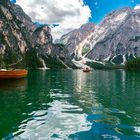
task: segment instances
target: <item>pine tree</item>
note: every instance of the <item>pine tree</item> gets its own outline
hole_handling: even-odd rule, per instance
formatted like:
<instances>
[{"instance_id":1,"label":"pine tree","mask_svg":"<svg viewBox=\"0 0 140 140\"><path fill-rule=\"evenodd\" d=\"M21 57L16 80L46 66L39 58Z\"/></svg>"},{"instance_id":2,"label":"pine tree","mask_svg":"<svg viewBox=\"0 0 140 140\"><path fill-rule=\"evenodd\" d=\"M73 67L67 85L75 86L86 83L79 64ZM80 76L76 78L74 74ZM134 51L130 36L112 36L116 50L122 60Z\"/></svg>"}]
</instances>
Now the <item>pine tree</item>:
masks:
<instances>
[{"instance_id":1,"label":"pine tree","mask_svg":"<svg viewBox=\"0 0 140 140\"><path fill-rule=\"evenodd\" d=\"M0 0L0 4L1 4L5 6L8 4L9 0Z\"/></svg>"}]
</instances>

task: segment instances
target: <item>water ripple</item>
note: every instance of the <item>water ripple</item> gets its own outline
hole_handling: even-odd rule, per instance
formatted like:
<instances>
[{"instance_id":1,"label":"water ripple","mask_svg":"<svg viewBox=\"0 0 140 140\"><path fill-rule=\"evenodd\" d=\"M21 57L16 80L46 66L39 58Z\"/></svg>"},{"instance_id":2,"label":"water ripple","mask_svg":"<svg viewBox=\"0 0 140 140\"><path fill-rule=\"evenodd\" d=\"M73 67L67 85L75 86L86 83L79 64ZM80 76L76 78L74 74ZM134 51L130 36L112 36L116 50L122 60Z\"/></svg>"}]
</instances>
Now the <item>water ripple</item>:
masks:
<instances>
[{"instance_id":1,"label":"water ripple","mask_svg":"<svg viewBox=\"0 0 140 140\"><path fill-rule=\"evenodd\" d=\"M93 72L86 74L79 70L52 71L48 70L46 71L32 71L29 75L28 79L20 84L18 82L14 83L15 91L12 87L13 83L8 90L5 90L5 86L1 89L0 108L0 119L1 117L0 125L2 129L0 133L0 139L27 140L100 140L104 139L111 140L140 140L140 93L139 95L140 88L139 84L140 78L140 73L131 73L119 70L115 71L98 71L94 70Z\"/></svg>"}]
</instances>

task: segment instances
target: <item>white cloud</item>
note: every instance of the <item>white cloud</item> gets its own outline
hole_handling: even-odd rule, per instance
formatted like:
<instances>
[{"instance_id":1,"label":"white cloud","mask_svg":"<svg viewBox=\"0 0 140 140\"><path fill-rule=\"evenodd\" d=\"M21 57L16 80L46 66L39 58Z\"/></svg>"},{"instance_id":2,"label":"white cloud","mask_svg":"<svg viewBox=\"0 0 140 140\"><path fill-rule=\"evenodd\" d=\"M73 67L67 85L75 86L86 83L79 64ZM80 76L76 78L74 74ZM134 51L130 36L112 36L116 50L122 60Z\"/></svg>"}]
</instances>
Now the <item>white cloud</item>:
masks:
<instances>
[{"instance_id":1,"label":"white cloud","mask_svg":"<svg viewBox=\"0 0 140 140\"><path fill-rule=\"evenodd\" d=\"M19 4L27 14L31 17L33 21L38 22L50 24L58 24L61 26L58 26L52 29L52 33L54 38L58 38L62 35L76 28L78 28L83 24L88 22L90 17L91 17L91 12L89 6L85 5L83 1L84 0L17 0L17 4Z\"/></svg>"},{"instance_id":2,"label":"white cloud","mask_svg":"<svg viewBox=\"0 0 140 140\"><path fill-rule=\"evenodd\" d=\"M140 4L139 4L135 6L134 9L136 10L140 10Z\"/></svg>"}]
</instances>

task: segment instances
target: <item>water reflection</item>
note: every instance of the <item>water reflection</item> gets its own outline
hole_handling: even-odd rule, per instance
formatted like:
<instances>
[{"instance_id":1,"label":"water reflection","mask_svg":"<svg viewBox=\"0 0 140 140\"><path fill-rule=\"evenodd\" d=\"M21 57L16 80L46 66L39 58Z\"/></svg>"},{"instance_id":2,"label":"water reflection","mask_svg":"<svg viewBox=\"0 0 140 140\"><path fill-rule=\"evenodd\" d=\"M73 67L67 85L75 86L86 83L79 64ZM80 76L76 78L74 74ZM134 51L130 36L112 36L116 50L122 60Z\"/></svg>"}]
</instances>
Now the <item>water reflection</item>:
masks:
<instances>
[{"instance_id":1,"label":"water reflection","mask_svg":"<svg viewBox=\"0 0 140 140\"><path fill-rule=\"evenodd\" d=\"M57 138L60 139L64 139L69 135L67 134L78 132L76 131L86 130L84 126L86 126L86 128L88 128L87 123L86 119L85 121L86 114L76 113L81 111L78 106L74 106L69 104L70 103L62 103L58 101L53 101L55 102L52 102L51 106L48 110L47 112L42 110L39 110L33 113L33 115L34 119L31 120L26 123L26 128L22 128L22 126L19 130L18 133L23 131L25 132L15 138L24 139L30 138L33 139L53 139ZM72 113L73 110L75 113Z\"/></svg>"},{"instance_id":2,"label":"water reflection","mask_svg":"<svg viewBox=\"0 0 140 140\"><path fill-rule=\"evenodd\" d=\"M92 77L95 88L94 87L93 99L96 99L96 101L92 103L92 110L91 114L88 114L87 119L88 121L92 123L91 129L88 131L81 131L74 134L72 134L68 137L71 139L85 140L86 139L90 140L93 139L129 139L140 139L139 125L140 119L139 121L140 115L140 110L136 109L140 106L139 102L140 98L139 92L140 88L138 86L140 83L140 74L138 73L127 73L124 71L97 71L93 73Z\"/></svg>"},{"instance_id":3,"label":"water reflection","mask_svg":"<svg viewBox=\"0 0 140 140\"><path fill-rule=\"evenodd\" d=\"M96 103L96 97L94 96L95 88L94 90L95 84L94 82L93 84L93 80L92 78L93 72L91 73L83 73L83 71L82 70L76 71L72 73L73 79L72 77L74 85L73 90L73 95L76 100L75 100L79 105L81 107L88 112L85 113L87 113L91 111L91 107L93 103Z\"/></svg>"},{"instance_id":4,"label":"water reflection","mask_svg":"<svg viewBox=\"0 0 140 140\"><path fill-rule=\"evenodd\" d=\"M24 79L16 79L14 80L10 79L4 80L0 80L0 91L7 91L20 90L21 91L26 90L27 84L27 79L23 78Z\"/></svg>"},{"instance_id":5,"label":"water reflection","mask_svg":"<svg viewBox=\"0 0 140 140\"><path fill-rule=\"evenodd\" d=\"M26 105L24 103L24 98L26 97L25 92L27 88L28 83L27 79L19 79L15 80L1 80L0 83L0 119L1 117L0 125L1 129L0 134L0 139L4 136L5 136L10 132L12 132L11 129L16 130L18 129L14 126L18 126L20 121L21 119L22 121L22 117L21 115L23 111L22 108L22 106Z\"/></svg>"},{"instance_id":6,"label":"water reflection","mask_svg":"<svg viewBox=\"0 0 140 140\"><path fill-rule=\"evenodd\" d=\"M46 71L34 71L30 72L25 90L17 90L5 95L3 90L0 99L0 112L1 121L0 126L6 129L2 131L2 136L8 138L15 137L12 139L44 139L51 140L62 139L60 140L69 139L73 140L110 139L139 139L140 133L140 93L139 95L140 87L140 73L131 73L120 70L114 71L94 71L90 73L84 73L80 70L70 70L54 71L48 70ZM6 115L8 112L8 116Z\"/></svg>"}]
</instances>

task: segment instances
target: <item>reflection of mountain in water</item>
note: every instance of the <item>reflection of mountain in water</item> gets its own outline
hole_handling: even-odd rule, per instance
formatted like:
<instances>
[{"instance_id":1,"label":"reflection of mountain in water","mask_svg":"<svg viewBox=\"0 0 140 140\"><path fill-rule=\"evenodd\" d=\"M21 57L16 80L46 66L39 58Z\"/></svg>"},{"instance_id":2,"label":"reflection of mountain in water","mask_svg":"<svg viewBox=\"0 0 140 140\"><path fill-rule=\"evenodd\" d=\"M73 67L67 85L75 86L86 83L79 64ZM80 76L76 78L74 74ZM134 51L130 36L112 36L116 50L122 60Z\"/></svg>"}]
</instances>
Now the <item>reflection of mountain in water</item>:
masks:
<instances>
[{"instance_id":1,"label":"reflection of mountain in water","mask_svg":"<svg viewBox=\"0 0 140 140\"><path fill-rule=\"evenodd\" d=\"M78 105L74 94L73 94L75 86L75 82L73 75L77 73L77 71L68 71L64 70L60 71L51 71L47 70L47 71L33 71L29 77L28 86L29 86L28 91L29 93L30 91L30 96L34 96L37 95L37 100L34 101L34 111L31 112L31 119L26 119L21 122L26 122L26 126L25 128L19 127L19 130L15 133L17 134L21 132L22 132L19 136L15 137L18 139L29 138L34 139L38 139L41 137L47 139L59 138L63 139L69 135L69 134L74 133L81 130L88 130L89 128L87 124L86 118L87 114L83 113L83 109ZM49 103L45 101L48 99L47 98L50 100ZM46 109L45 106L49 106ZM36 107L37 103L39 103L38 106L37 105Z\"/></svg>"},{"instance_id":2,"label":"reflection of mountain in water","mask_svg":"<svg viewBox=\"0 0 140 140\"><path fill-rule=\"evenodd\" d=\"M8 132L15 136L15 139L28 139L39 139L43 138L54 139L67 139L68 137L73 140L85 140L109 138L112 139L124 139L128 135L130 135L126 138L134 139L139 135L139 121L140 116L139 107L140 75L139 73L130 73L123 71L94 71L90 73L84 73L79 70L72 70L52 71L49 70L45 71L33 71L29 74L26 89L21 91L17 90L7 94L1 94L0 103L0 112L2 112L0 115L1 121L0 125L3 129L0 133L2 132L2 136L6 136L5 132Z\"/></svg>"},{"instance_id":3,"label":"reflection of mountain in water","mask_svg":"<svg viewBox=\"0 0 140 140\"><path fill-rule=\"evenodd\" d=\"M73 90L73 101L71 102L77 102L78 105L86 111L86 113L92 112L91 111L91 107L93 103L96 104L96 97L94 95L94 91L95 83L93 83L92 74L93 76L94 72L88 73L83 73L83 71L81 70L77 70L79 71L76 71L72 73L72 77L74 85Z\"/></svg>"},{"instance_id":4,"label":"reflection of mountain in water","mask_svg":"<svg viewBox=\"0 0 140 140\"><path fill-rule=\"evenodd\" d=\"M123 71L94 71L90 78L92 79L92 87L95 87L94 92L92 97L94 101L97 101L92 103L92 107L88 107L91 108L91 113L87 115L87 120L91 122L92 124L91 129L88 131L81 131L74 134L72 134L68 137L72 140L82 140L89 139L87 140L98 139L135 139L135 140L139 139L140 133L140 127L138 126L140 119L139 121L140 115L139 117L140 112L139 108L140 106L139 101L140 97L139 93L140 75L139 73L130 73ZM84 91L83 89L80 91ZM87 100L86 97L85 100Z\"/></svg>"}]
</instances>

